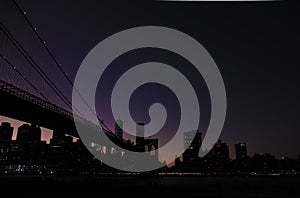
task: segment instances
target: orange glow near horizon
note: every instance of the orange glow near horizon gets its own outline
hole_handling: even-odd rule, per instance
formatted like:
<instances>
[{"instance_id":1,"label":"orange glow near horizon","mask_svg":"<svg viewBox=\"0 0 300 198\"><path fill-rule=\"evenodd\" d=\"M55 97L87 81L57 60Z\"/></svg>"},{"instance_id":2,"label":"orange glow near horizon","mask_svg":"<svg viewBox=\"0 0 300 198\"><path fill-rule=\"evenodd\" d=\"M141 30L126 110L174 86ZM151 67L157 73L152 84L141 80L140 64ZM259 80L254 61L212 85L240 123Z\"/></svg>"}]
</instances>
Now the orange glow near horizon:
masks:
<instances>
[{"instance_id":1,"label":"orange glow near horizon","mask_svg":"<svg viewBox=\"0 0 300 198\"><path fill-rule=\"evenodd\" d=\"M14 129L13 131L13 135L12 139L15 140L17 135L18 127L19 127L23 124L30 124L25 122L24 122L10 118L3 116L0 115L0 123L5 122L9 122ZM50 140L52 136L52 130L42 127L41 128L42 133L41 140L43 141L47 141L45 142L50 143Z\"/></svg>"}]
</instances>

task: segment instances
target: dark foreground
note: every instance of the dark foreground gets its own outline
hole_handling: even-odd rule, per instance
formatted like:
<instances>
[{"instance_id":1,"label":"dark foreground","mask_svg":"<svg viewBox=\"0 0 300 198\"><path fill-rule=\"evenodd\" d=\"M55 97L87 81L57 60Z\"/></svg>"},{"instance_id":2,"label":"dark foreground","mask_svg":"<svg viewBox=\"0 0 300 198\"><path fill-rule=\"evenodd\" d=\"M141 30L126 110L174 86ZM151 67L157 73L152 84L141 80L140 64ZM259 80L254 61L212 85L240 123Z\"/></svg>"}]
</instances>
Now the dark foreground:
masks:
<instances>
[{"instance_id":1,"label":"dark foreground","mask_svg":"<svg viewBox=\"0 0 300 198\"><path fill-rule=\"evenodd\" d=\"M185 176L122 176L78 177L69 177L61 176L45 177L11 176L0 176L0 184L2 193L8 192L12 195L21 195L24 197L35 195L42 196L46 195L56 197L61 195L72 196L81 195L85 197L92 196L101 197L118 195L116 196L149 197L172 196L199 197L199 196L206 197L300 197L300 177L294 176L250 176L244 177L240 176L236 177L232 176L224 177Z\"/></svg>"}]
</instances>

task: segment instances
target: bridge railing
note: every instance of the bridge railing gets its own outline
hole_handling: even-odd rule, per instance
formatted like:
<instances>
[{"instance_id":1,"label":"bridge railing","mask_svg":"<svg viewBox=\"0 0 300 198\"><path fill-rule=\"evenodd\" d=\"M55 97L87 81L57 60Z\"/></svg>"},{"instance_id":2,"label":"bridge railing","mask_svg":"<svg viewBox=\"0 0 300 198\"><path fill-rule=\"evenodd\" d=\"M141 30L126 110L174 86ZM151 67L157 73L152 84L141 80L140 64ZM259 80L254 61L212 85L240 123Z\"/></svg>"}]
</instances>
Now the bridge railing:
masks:
<instances>
[{"instance_id":1,"label":"bridge railing","mask_svg":"<svg viewBox=\"0 0 300 198\"><path fill-rule=\"evenodd\" d=\"M73 117L72 113L53 104L34 95L24 91L22 89L18 88L13 85L8 83L1 80L0 81L0 90L9 94L13 95L26 101L30 102L43 108L68 117L69 118L73 118Z\"/></svg>"},{"instance_id":2,"label":"bridge railing","mask_svg":"<svg viewBox=\"0 0 300 198\"><path fill-rule=\"evenodd\" d=\"M66 117L74 121L74 117L77 121L79 121L83 124L92 128L99 130L99 129L107 134L113 135L111 131L107 130L100 125L101 127L75 114L73 117L73 113L70 112L58 106L38 97L23 90L13 85L2 80L0 80L0 91L7 93L24 100L28 102L32 103L43 108L51 111Z\"/></svg>"}]
</instances>

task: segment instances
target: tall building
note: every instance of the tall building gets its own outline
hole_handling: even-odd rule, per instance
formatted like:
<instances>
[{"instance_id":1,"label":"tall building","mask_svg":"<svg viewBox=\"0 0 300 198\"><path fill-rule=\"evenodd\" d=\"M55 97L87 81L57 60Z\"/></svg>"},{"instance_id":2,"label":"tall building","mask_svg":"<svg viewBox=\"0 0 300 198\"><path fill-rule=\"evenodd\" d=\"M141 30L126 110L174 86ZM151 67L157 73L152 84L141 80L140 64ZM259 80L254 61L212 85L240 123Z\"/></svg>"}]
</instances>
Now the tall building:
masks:
<instances>
[{"instance_id":1,"label":"tall building","mask_svg":"<svg viewBox=\"0 0 300 198\"><path fill-rule=\"evenodd\" d=\"M220 140L218 140L218 141L214 146L212 151L214 160L215 160L215 167L217 171L224 171L228 168L229 162L229 146L225 143Z\"/></svg>"},{"instance_id":2,"label":"tall building","mask_svg":"<svg viewBox=\"0 0 300 198\"><path fill-rule=\"evenodd\" d=\"M41 139L41 130L39 126L35 125L23 124L18 129L17 136L16 140L20 142L26 142L30 141L39 142Z\"/></svg>"},{"instance_id":3,"label":"tall building","mask_svg":"<svg viewBox=\"0 0 300 198\"><path fill-rule=\"evenodd\" d=\"M148 153L149 151L151 156L156 156L158 160L158 139L147 139L149 138L145 139L144 144L146 148L146 150Z\"/></svg>"},{"instance_id":4,"label":"tall building","mask_svg":"<svg viewBox=\"0 0 300 198\"><path fill-rule=\"evenodd\" d=\"M229 149L228 145L220 140L218 140L218 141L214 146L213 150L214 154L215 157L224 159L225 160L229 160Z\"/></svg>"},{"instance_id":5,"label":"tall building","mask_svg":"<svg viewBox=\"0 0 300 198\"><path fill-rule=\"evenodd\" d=\"M115 134L118 138L122 139L123 137L123 121L121 120L116 120L115 125Z\"/></svg>"},{"instance_id":6,"label":"tall building","mask_svg":"<svg viewBox=\"0 0 300 198\"><path fill-rule=\"evenodd\" d=\"M184 135L184 145L185 151L183 155L183 162L189 162L193 160L198 158L199 149L200 149L202 141L201 136L201 132L200 134L199 130L191 130L193 131L185 132Z\"/></svg>"},{"instance_id":7,"label":"tall building","mask_svg":"<svg viewBox=\"0 0 300 198\"><path fill-rule=\"evenodd\" d=\"M201 144L201 132L200 134L199 130L193 130L191 131L185 132L184 135L184 149L187 149L194 146L200 148Z\"/></svg>"},{"instance_id":8,"label":"tall building","mask_svg":"<svg viewBox=\"0 0 300 198\"><path fill-rule=\"evenodd\" d=\"M34 124L28 125L30 124L22 124L18 129L16 141L18 144L19 148L21 148L20 155L21 163L29 165L32 165L39 164L45 155L46 147L46 142L41 141L41 131L40 127ZM28 169L27 171L32 171Z\"/></svg>"},{"instance_id":9,"label":"tall building","mask_svg":"<svg viewBox=\"0 0 300 198\"><path fill-rule=\"evenodd\" d=\"M6 141L12 140L13 132L13 127L9 124L11 123L3 122L2 123L0 127L0 140L8 140Z\"/></svg>"},{"instance_id":10,"label":"tall building","mask_svg":"<svg viewBox=\"0 0 300 198\"><path fill-rule=\"evenodd\" d=\"M235 144L235 148L236 160L241 160L247 158L247 148L246 143L237 143L239 144Z\"/></svg>"},{"instance_id":11,"label":"tall building","mask_svg":"<svg viewBox=\"0 0 300 198\"><path fill-rule=\"evenodd\" d=\"M136 128L136 145L141 148L145 147L144 146L145 130L144 128L145 124L143 123L137 123Z\"/></svg>"}]
</instances>

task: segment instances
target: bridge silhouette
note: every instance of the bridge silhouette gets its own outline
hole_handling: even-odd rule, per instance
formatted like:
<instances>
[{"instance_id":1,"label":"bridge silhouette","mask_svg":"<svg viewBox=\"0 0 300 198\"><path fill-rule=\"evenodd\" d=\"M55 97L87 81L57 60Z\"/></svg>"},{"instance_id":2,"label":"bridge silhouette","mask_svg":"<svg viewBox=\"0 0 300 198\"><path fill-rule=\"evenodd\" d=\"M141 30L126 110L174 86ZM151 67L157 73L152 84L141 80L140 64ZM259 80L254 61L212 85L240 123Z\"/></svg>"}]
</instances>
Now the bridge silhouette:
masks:
<instances>
[{"instance_id":1,"label":"bridge silhouette","mask_svg":"<svg viewBox=\"0 0 300 198\"><path fill-rule=\"evenodd\" d=\"M78 137L74 123L73 114L70 112L58 106L40 98L23 90L3 81L0 81L0 95L1 99L0 108L0 114L4 116L12 118L29 123L33 123L46 128L55 130L60 131L72 136ZM89 123L92 127L93 124L83 120L81 121L84 122L88 125Z\"/></svg>"},{"instance_id":2,"label":"bridge silhouette","mask_svg":"<svg viewBox=\"0 0 300 198\"><path fill-rule=\"evenodd\" d=\"M66 134L78 137L74 123L72 111L72 105L70 101L70 92L73 87L72 81L52 53L37 31L37 28L33 26L26 14L17 3L16 1L3 1L0 17L0 71L0 95L1 99L0 106L0 114L12 118L22 121L32 123L51 129L60 131ZM78 117L78 119L87 125L97 128L95 124L89 122L83 118ZM14 31L17 26L8 19L15 17L20 30ZM106 132L111 132L107 126L100 120L101 127ZM25 44L23 34L31 36L26 38L28 45ZM68 85L68 95L67 97L64 89ZM63 86L59 87L56 85L63 82ZM42 53L32 53L35 51L42 51ZM43 56L42 60L37 56ZM77 112L79 116L82 113Z\"/></svg>"},{"instance_id":3,"label":"bridge silhouette","mask_svg":"<svg viewBox=\"0 0 300 198\"><path fill-rule=\"evenodd\" d=\"M135 150L136 146L123 139L118 138L101 119L97 116L99 120L99 126L91 122L82 117L82 112L78 112L74 106L76 113L74 117L72 112L71 93L73 89L81 97L83 104L87 105L88 109L92 110L73 85L73 82L55 56L40 35L37 29L31 22L27 12L23 11L16 1L12 1L4 0L0 9L0 96L1 100L0 105L0 115L15 119L57 131L62 135L66 134L78 138L79 136L75 127L74 118L85 127L93 131L106 133L107 136L123 148L131 150Z\"/></svg>"},{"instance_id":4,"label":"bridge silhouette","mask_svg":"<svg viewBox=\"0 0 300 198\"><path fill-rule=\"evenodd\" d=\"M144 152L148 152L147 160L155 160L154 162L159 164L158 139L142 138L142 142L134 144L132 141L117 136L106 124L90 106L73 85L73 80L74 76L71 76L65 71L71 68L63 66L58 60L55 55L42 38L36 27L32 24L28 13L21 8L15 0L5 0L1 2L0 11L0 115L26 122L36 126L44 127L54 131L55 135L60 134L61 136L68 135L79 138L79 143L83 143L80 139L76 126L84 130L90 138L84 142L89 151L97 153L97 158L104 159L110 158L115 161L122 160L121 164L125 166L123 170L131 170L133 166L140 165L131 159L126 153L127 151ZM82 102L98 119L98 124L88 120L83 115L88 112L79 112L77 108L72 105L71 101L72 91L81 98ZM121 148L115 150L115 144L105 145L101 144L100 140L96 140L97 133L104 133L113 142ZM99 153L97 149L104 147L109 151Z\"/></svg>"},{"instance_id":5,"label":"bridge silhouette","mask_svg":"<svg viewBox=\"0 0 300 198\"><path fill-rule=\"evenodd\" d=\"M22 9L15 0L5 0L1 2L0 11L0 111L0 115L8 117L39 126L47 128L63 135L69 135L75 137L80 138L77 132L74 120L91 134L100 133L104 133L116 144L123 148L122 153L127 150L136 151L149 151L149 156L152 149L158 149L158 139L144 139L142 145L133 144L130 140L126 140L117 136L93 110L73 85L73 81L66 71L66 68L60 63L40 35L37 29L31 22L27 12ZM73 90L82 100L83 104L87 106L92 113L97 116L99 124L92 123L82 116L85 112L79 112L76 107L72 107L71 96ZM158 152L155 151L155 157L158 161ZM72 111L74 109L74 116Z\"/></svg>"}]
</instances>

